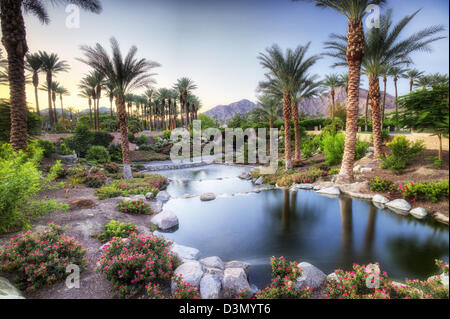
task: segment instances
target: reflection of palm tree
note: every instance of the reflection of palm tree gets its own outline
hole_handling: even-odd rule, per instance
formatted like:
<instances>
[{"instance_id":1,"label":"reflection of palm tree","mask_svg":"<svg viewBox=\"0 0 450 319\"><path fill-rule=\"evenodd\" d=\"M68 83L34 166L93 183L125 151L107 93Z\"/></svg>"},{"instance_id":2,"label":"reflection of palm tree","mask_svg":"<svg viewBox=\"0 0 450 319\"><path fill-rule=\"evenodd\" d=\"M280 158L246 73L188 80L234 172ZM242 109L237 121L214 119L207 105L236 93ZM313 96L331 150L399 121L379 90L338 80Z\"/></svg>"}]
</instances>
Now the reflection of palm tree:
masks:
<instances>
[{"instance_id":1,"label":"reflection of palm tree","mask_svg":"<svg viewBox=\"0 0 450 319\"><path fill-rule=\"evenodd\" d=\"M285 189L284 192L284 198L282 212L282 220L281 220L283 231L285 231L288 229L291 212L290 194L289 190ZM293 195L295 198L298 192L294 192Z\"/></svg>"},{"instance_id":2,"label":"reflection of palm tree","mask_svg":"<svg viewBox=\"0 0 450 319\"><path fill-rule=\"evenodd\" d=\"M353 231L352 208L352 199L347 197L340 197L339 200L340 205L341 221L342 251L343 263L346 267L350 267L353 261Z\"/></svg>"},{"instance_id":3,"label":"reflection of palm tree","mask_svg":"<svg viewBox=\"0 0 450 319\"><path fill-rule=\"evenodd\" d=\"M367 256L371 255L373 247L374 240L375 234L376 218L377 212L377 208L371 204L370 203L369 213L369 217L364 240L364 253L368 255Z\"/></svg>"}]
</instances>

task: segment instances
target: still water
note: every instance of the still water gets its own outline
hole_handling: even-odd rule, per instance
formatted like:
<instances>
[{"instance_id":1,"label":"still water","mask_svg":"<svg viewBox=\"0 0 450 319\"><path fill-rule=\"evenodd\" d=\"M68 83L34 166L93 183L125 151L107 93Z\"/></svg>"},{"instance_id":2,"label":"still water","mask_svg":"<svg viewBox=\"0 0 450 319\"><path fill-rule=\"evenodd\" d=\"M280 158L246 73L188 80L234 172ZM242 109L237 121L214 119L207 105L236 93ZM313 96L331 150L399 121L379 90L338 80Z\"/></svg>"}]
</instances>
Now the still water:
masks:
<instances>
[{"instance_id":1,"label":"still water","mask_svg":"<svg viewBox=\"0 0 450 319\"><path fill-rule=\"evenodd\" d=\"M317 194L313 191L300 190L295 193L280 189L266 190L259 193L245 193L255 189L250 181L243 181L236 177L246 168L217 165L210 165L206 167L158 172L172 179L167 191L175 198L166 203L165 208L174 211L179 219L179 228L171 233L164 233L165 237L180 244L199 248L202 257L219 256L225 261L234 260L243 260L252 264L249 277L250 282L262 287L270 282L270 267L269 260L271 256L284 256L290 260L306 261L329 273L338 268L350 269L353 262L362 264L378 261L382 269L395 279L416 278L424 279L434 272L434 258L448 260L449 248L449 234L448 227L431 221L419 221L409 216L400 216L386 209L378 209L369 202L343 196L331 198ZM190 198L181 198L184 193L199 195L204 192L212 192L223 195L210 202L201 202L198 197Z\"/></svg>"}]
</instances>

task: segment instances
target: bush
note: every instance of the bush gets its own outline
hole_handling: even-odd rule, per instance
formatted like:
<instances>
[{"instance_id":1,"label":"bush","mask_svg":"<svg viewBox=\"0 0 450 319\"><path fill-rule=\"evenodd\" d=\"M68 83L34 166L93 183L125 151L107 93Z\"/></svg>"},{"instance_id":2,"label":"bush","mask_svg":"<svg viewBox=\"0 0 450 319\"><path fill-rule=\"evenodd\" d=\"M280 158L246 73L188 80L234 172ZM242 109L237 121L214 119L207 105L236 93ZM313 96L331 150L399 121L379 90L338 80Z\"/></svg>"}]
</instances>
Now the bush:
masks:
<instances>
[{"instance_id":1,"label":"bush","mask_svg":"<svg viewBox=\"0 0 450 319\"><path fill-rule=\"evenodd\" d=\"M137 138L136 143L137 145L141 146L147 143L148 141L148 136L147 136L143 134L144 135L141 135Z\"/></svg>"},{"instance_id":2,"label":"bush","mask_svg":"<svg viewBox=\"0 0 450 319\"><path fill-rule=\"evenodd\" d=\"M418 200L424 200L428 201L435 202L449 198L449 185L448 181L442 181L438 182L414 183L408 183L399 185L398 189L404 198L414 202Z\"/></svg>"},{"instance_id":3,"label":"bush","mask_svg":"<svg viewBox=\"0 0 450 319\"><path fill-rule=\"evenodd\" d=\"M49 158L50 158L51 155L57 151L55 144L49 140L39 139L37 139L36 144L36 146L42 149L44 157Z\"/></svg>"},{"instance_id":4,"label":"bush","mask_svg":"<svg viewBox=\"0 0 450 319\"><path fill-rule=\"evenodd\" d=\"M171 130L165 130L163 133L162 138L168 140L170 140L171 136Z\"/></svg>"},{"instance_id":5,"label":"bush","mask_svg":"<svg viewBox=\"0 0 450 319\"><path fill-rule=\"evenodd\" d=\"M116 162L121 162L122 160L122 148L120 144L111 144L108 148L108 153L110 154L111 160L112 160Z\"/></svg>"},{"instance_id":6,"label":"bush","mask_svg":"<svg viewBox=\"0 0 450 319\"><path fill-rule=\"evenodd\" d=\"M345 137L343 133L339 133L334 135L330 134L325 134L322 141L323 145L323 151L325 155L325 160L326 164L331 165L336 165L341 163L344 151Z\"/></svg>"},{"instance_id":7,"label":"bush","mask_svg":"<svg viewBox=\"0 0 450 319\"><path fill-rule=\"evenodd\" d=\"M85 125L77 125L74 136L71 137L66 140L67 144L68 147L73 150L77 153L79 157L84 157L92 144L92 138L93 140L92 134L89 130L89 127Z\"/></svg>"},{"instance_id":8,"label":"bush","mask_svg":"<svg viewBox=\"0 0 450 319\"><path fill-rule=\"evenodd\" d=\"M85 259L86 250L77 242L73 238L63 237L64 229L54 224L50 224L49 229L41 233L37 233L27 232L13 238L6 244L5 248L0 254L0 272L10 272L15 274L15 282L20 289L32 291L46 285L49 285L65 279L67 275L66 269L68 265L74 264L80 267L80 271L85 270L87 263Z\"/></svg>"},{"instance_id":9,"label":"bush","mask_svg":"<svg viewBox=\"0 0 450 319\"><path fill-rule=\"evenodd\" d=\"M129 214L143 214L147 215L152 214L151 208L141 199L136 200L124 201L118 204L118 208L121 212Z\"/></svg>"},{"instance_id":10,"label":"bush","mask_svg":"<svg viewBox=\"0 0 450 319\"><path fill-rule=\"evenodd\" d=\"M86 159L90 161L96 161L100 163L107 163L111 161L110 156L107 150L104 146L95 145L90 147L88 152L86 156Z\"/></svg>"},{"instance_id":11,"label":"bush","mask_svg":"<svg viewBox=\"0 0 450 319\"><path fill-rule=\"evenodd\" d=\"M132 223L122 223L115 220L111 220L110 222L103 227L103 232L92 235L94 237L101 241L99 242L105 243L109 242L113 238L128 238L133 232L137 232L137 226Z\"/></svg>"},{"instance_id":12,"label":"bush","mask_svg":"<svg viewBox=\"0 0 450 319\"><path fill-rule=\"evenodd\" d=\"M134 134L135 133L129 132L128 135L128 139L129 143L134 143L136 142L136 138Z\"/></svg>"},{"instance_id":13,"label":"bush","mask_svg":"<svg viewBox=\"0 0 450 319\"><path fill-rule=\"evenodd\" d=\"M107 179L107 177L104 171L100 169L94 168L93 168L84 179L83 183L87 186L91 188L98 188L104 185Z\"/></svg>"},{"instance_id":14,"label":"bush","mask_svg":"<svg viewBox=\"0 0 450 319\"><path fill-rule=\"evenodd\" d=\"M176 285L176 289L174 291L173 295L173 299L200 299L200 296L199 289L195 286L189 283L182 280L181 276L173 276L172 281L174 281Z\"/></svg>"},{"instance_id":15,"label":"bush","mask_svg":"<svg viewBox=\"0 0 450 319\"><path fill-rule=\"evenodd\" d=\"M107 172L113 174L119 172L119 166L115 163L105 163L103 166L103 167L106 171Z\"/></svg>"},{"instance_id":16,"label":"bush","mask_svg":"<svg viewBox=\"0 0 450 319\"><path fill-rule=\"evenodd\" d=\"M145 176L137 178L125 179L112 181L110 185L106 185L101 188L94 193L100 199L113 198L111 197L123 196L136 195L140 194L144 195L150 192L154 193L156 195L160 190L165 188L167 184L167 179L163 176L155 174L146 174Z\"/></svg>"},{"instance_id":17,"label":"bush","mask_svg":"<svg viewBox=\"0 0 450 319\"><path fill-rule=\"evenodd\" d=\"M358 160L364 157L367 152L369 147L369 143L357 139L355 149L355 160Z\"/></svg>"},{"instance_id":18,"label":"bush","mask_svg":"<svg viewBox=\"0 0 450 319\"><path fill-rule=\"evenodd\" d=\"M113 136L106 132L98 131L96 131L92 133L91 145L97 145L102 146L105 148L106 148L110 145L114 138Z\"/></svg>"},{"instance_id":19,"label":"bush","mask_svg":"<svg viewBox=\"0 0 450 319\"><path fill-rule=\"evenodd\" d=\"M377 177L374 178L369 180L369 184L370 190L374 191L385 192L395 192L397 188L395 184L390 180L385 178L381 178L377 176Z\"/></svg>"},{"instance_id":20,"label":"bush","mask_svg":"<svg viewBox=\"0 0 450 319\"><path fill-rule=\"evenodd\" d=\"M104 254L99 258L97 270L104 275L107 280L111 282L114 296L121 298L130 298L136 295L144 292L144 289L148 283L156 283L167 282L172 278L174 269L178 268L179 262L178 257L169 250L172 243L167 241L163 237L158 237L152 234L147 235L143 235L132 233L129 238L124 239L114 238L111 241L109 246L104 249Z\"/></svg>"},{"instance_id":21,"label":"bush","mask_svg":"<svg viewBox=\"0 0 450 319\"><path fill-rule=\"evenodd\" d=\"M394 173L398 173L405 169L409 165L411 160L423 153L424 149L423 141L417 141L413 143L407 139L405 135L397 135L392 142L386 144L390 149L390 155L384 158L382 163L381 168L385 169L390 168Z\"/></svg>"}]
</instances>

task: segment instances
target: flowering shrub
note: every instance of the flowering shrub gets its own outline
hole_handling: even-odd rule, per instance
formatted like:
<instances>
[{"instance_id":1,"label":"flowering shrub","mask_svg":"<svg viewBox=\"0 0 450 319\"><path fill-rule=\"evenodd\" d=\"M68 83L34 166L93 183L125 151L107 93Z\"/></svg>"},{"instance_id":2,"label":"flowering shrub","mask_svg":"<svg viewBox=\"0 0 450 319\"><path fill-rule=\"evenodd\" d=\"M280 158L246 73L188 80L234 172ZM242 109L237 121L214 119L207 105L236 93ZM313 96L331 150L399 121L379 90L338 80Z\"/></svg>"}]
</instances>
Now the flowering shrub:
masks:
<instances>
[{"instance_id":1,"label":"flowering shrub","mask_svg":"<svg viewBox=\"0 0 450 319\"><path fill-rule=\"evenodd\" d=\"M86 250L77 242L72 238L63 236L64 229L54 224L50 224L49 229L41 233L33 233L30 231L12 238L5 246L4 250L0 252L0 272L11 272L16 274L15 281L20 289L33 290L37 289L45 285L49 285L66 278L66 267L70 264L74 264L80 267L80 271L86 269L87 263L85 259Z\"/></svg>"},{"instance_id":2,"label":"flowering shrub","mask_svg":"<svg viewBox=\"0 0 450 319\"><path fill-rule=\"evenodd\" d=\"M113 237L121 238L125 238L129 237L132 232L137 232L137 226L132 223L122 223L115 220L112 220L102 228L105 230L101 233L91 235L99 240L103 243L109 242Z\"/></svg>"},{"instance_id":3,"label":"flowering shrub","mask_svg":"<svg viewBox=\"0 0 450 319\"><path fill-rule=\"evenodd\" d=\"M91 170L91 172L85 177L84 182L85 185L91 188L98 188L105 184L107 177L104 171L102 170Z\"/></svg>"},{"instance_id":4,"label":"flowering shrub","mask_svg":"<svg viewBox=\"0 0 450 319\"><path fill-rule=\"evenodd\" d=\"M137 199L139 200L124 201L118 204L118 208L121 212L129 214L150 214L152 213L151 208L141 199Z\"/></svg>"},{"instance_id":5,"label":"flowering shrub","mask_svg":"<svg viewBox=\"0 0 450 319\"><path fill-rule=\"evenodd\" d=\"M395 192L397 188L395 184L390 180L385 178L381 178L377 176L376 177L369 180L369 186L372 191L389 192Z\"/></svg>"},{"instance_id":6,"label":"flowering shrub","mask_svg":"<svg viewBox=\"0 0 450 319\"><path fill-rule=\"evenodd\" d=\"M145 288L147 291L147 292L149 299L165 299L165 297L159 284L152 284L150 281L145 287Z\"/></svg>"},{"instance_id":7,"label":"flowering shrub","mask_svg":"<svg viewBox=\"0 0 450 319\"><path fill-rule=\"evenodd\" d=\"M149 282L158 283L172 279L174 269L179 265L179 260L170 250L171 243L162 238L152 234L147 235L132 233L129 238L124 239L114 238L110 241L110 245L103 250L104 254L99 258L97 270L104 275L107 280L111 282L113 288L112 295L121 298L130 298L142 292Z\"/></svg>"},{"instance_id":8,"label":"flowering shrub","mask_svg":"<svg viewBox=\"0 0 450 319\"><path fill-rule=\"evenodd\" d=\"M99 189L95 192L96 196L100 199L104 199L109 198L120 196L127 196L131 195L140 194L144 195L150 192L154 193L156 195L160 190L165 188L167 184L167 178L163 176L156 174L149 174L141 177L126 179L119 180L113 181L110 185L106 185Z\"/></svg>"},{"instance_id":9,"label":"flowering shrub","mask_svg":"<svg viewBox=\"0 0 450 319\"><path fill-rule=\"evenodd\" d=\"M439 182L435 182L417 183L418 184L413 183L399 184L398 189L404 198L412 201L413 202L419 200L426 200L434 202L444 199L448 199L449 195L449 186L448 181L443 181Z\"/></svg>"},{"instance_id":10,"label":"flowering shrub","mask_svg":"<svg viewBox=\"0 0 450 319\"><path fill-rule=\"evenodd\" d=\"M277 184L282 187L288 187L294 184L308 183L312 183L316 181L320 177L329 175L329 171L316 168L311 168L307 171L299 172L295 171L277 172L275 174L269 175L259 175L258 170L252 171L252 178L256 178L262 176L263 178L263 183L273 185Z\"/></svg>"},{"instance_id":11,"label":"flowering shrub","mask_svg":"<svg viewBox=\"0 0 450 319\"><path fill-rule=\"evenodd\" d=\"M109 163L105 163L103 166L103 168L107 171L105 172L112 173L117 173L119 170L119 165L113 162Z\"/></svg>"},{"instance_id":12,"label":"flowering shrub","mask_svg":"<svg viewBox=\"0 0 450 319\"><path fill-rule=\"evenodd\" d=\"M390 155L384 158L380 168L386 169L389 168L395 173L400 172L407 167L412 159L422 154L424 150L424 146L423 141L420 140L413 143L407 139L405 135L397 135L391 142L386 144L390 149Z\"/></svg>"},{"instance_id":13,"label":"flowering shrub","mask_svg":"<svg viewBox=\"0 0 450 319\"><path fill-rule=\"evenodd\" d=\"M173 293L173 298L176 299L200 299L200 295L199 291L197 287L189 283L184 281L181 276L173 276L172 280L176 283L176 287L177 287Z\"/></svg>"}]
</instances>

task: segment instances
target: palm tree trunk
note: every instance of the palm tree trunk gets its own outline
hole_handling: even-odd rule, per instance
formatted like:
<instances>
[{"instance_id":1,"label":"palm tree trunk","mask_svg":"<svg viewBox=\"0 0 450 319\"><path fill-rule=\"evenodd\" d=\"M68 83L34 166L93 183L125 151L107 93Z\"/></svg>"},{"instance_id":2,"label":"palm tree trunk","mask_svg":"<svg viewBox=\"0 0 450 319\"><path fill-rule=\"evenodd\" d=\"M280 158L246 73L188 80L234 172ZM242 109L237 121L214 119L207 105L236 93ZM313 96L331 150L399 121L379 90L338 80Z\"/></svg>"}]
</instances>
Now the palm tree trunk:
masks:
<instances>
[{"instance_id":1,"label":"palm tree trunk","mask_svg":"<svg viewBox=\"0 0 450 319\"><path fill-rule=\"evenodd\" d=\"M287 170L292 169L291 152L291 131L290 127L291 117L291 96L288 92L284 92L283 101L283 112L285 127L285 146L285 166Z\"/></svg>"},{"instance_id":2,"label":"palm tree trunk","mask_svg":"<svg viewBox=\"0 0 450 319\"><path fill-rule=\"evenodd\" d=\"M350 19L347 37L348 41L347 55L347 59L349 67L349 72L347 106L346 134L345 141L344 152L341 169L337 181L340 182L353 182L354 178L353 171L357 132L357 125L359 109L359 90L360 82L361 64L364 54L364 47L365 45L363 25L361 20L354 20Z\"/></svg>"},{"instance_id":3,"label":"palm tree trunk","mask_svg":"<svg viewBox=\"0 0 450 319\"><path fill-rule=\"evenodd\" d=\"M38 92L39 80L38 74L39 73L35 72L33 74L33 83L35 90L35 98L36 108L36 112L40 117L40 112L38 96Z\"/></svg>"},{"instance_id":4,"label":"palm tree trunk","mask_svg":"<svg viewBox=\"0 0 450 319\"><path fill-rule=\"evenodd\" d=\"M92 101L90 97L89 96L88 104L89 102L89 107L90 123L89 121L90 125L90 130L94 129L93 128L92 110Z\"/></svg>"},{"instance_id":5,"label":"palm tree trunk","mask_svg":"<svg viewBox=\"0 0 450 319\"><path fill-rule=\"evenodd\" d=\"M443 151L442 146L442 134L437 134L439 141L439 152L438 157L441 162L442 160L442 149Z\"/></svg>"},{"instance_id":6,"label":"palm tree trunk","mask_svg":"<svg viewBox=\"0 0 450 319\"><path fill-rule=\"evenodd\" d=\"M50 129L52 129L54 125L55 124L53 111L52 106L52 96L51 87L52 77L51 73L47 73L47 77L48 101L48 113L49 117Z\"/></svg>"},{"instance_id":7,"label":"palm tree trunk","mask_svg":"<svg viewBox=\"0 0 450 319\"><path fill-rule=\"evenodd\" d=\"M99 115L100 117L99 110L99 106L100 98L98 98L97 101L97 125L96 123L97 127L97 130L100 130L99 121Z\"/></svg>"},{"instance_id":8,"label":"palm tree trunk","mask_svg":"<svg viewBox=\"0 0 450 319\"><path fill-rule=\"evenodd\" d=\"M410 94L412 92L413 86L413 79L410 79Z\"/></svg>"},{"instance_id":9,"label":"palm tree trunk","mask_svg":"<svg viewBox=\"0 0 450 319\"><path fill-rule=\"evenodd\" d=\"M368 110L370 94L370 87L367 93L366 103L365 108L365 132L369 131L368 130Z\"/></svg>"},{"instance_id":10,"label":"palm tree trunk","mask_svg":"<svg viewBox=\"0 0 450 319\"><path fill-rule=\"evenodd\" d=\"M332 103L331 118L332 122L334 121L335 107L335 91L333 90L331 90Z\"/></svg>"},{"instance_id":11,"label":"palm tree trunk","mask_svg":"<svg viewBox=\"0 0 450 319\"><path fill-rule=\"evenodd\" d=\"M398 124L399 124L398 117L398 106L397 101L398 95L397 84L397 80L398 80L395 76L394 78L395 94L395 104L396 120L396 131L400 130L399 129Z\"/></svg>"},{"instance_id":12,"label":"palm tree trunk","mask_svg":"<svg viewBox=\"0 0 450 319\"><path fill-rule=\"evenodd\" d=\"M124 97L118 96L116 99L116 107L119 124L121 140L123 168L124 178L128 179L132 177L131 168L131 164L129 152L128 132L127 125L127 117L125 109L125 102Z\"/></svg>"},{"instance_id":13,"label":"palm tree trunk","mask_svg":"<svg viewBox=\"0 0 450 319\"><path fill-rule=\"evenodd\" d=\"M270 117L269 120L269 128L272 129L273 129L274 126L274 122L273 117Z\"/></svg>"},{"instance_id":14,"label":"palm tree trunk","mask_svg":"<svg viewBox=\"0 0 450 319\"><path fill-rule=\"evenodd\" d=\"M378 76L369 76L369 89L368 96L370 97L369 102L371 107L372 113L372 132L374 147L374 156L377 157L383 153L382 148L381 124L380 121L380 89L379 80Z\"/></svg>"},{"instance_id":15,"label":"palm tree trunk","mask_svg":"<svg viewBox=\"0 0 450 319\"><path fill-rule=\"evenodd\" d=\"M385 117L386 96L387 92L386 93L387 87L387 78L385 75L383 78L384 91L383 94L383 101L381 117L381 129L383 129L383 128Z\"/></svg>"},{"instance_id":16,"label":"palm tree trunk","mask_svg":"<svg viewBox=\"0 0 450 319\"><path fill-rule=\"evenodd\" d=\"M294 157L295 161L300 161L301 154L300 153L300 136L299 121L298 106L295 101L292 101L292 116L294 124L295 145L295 152Z\"/></svg>"},{"instance_id":17,"label":"palm tree trunk","mask_svg":"<svg viewBox=\"0 0 450 319\"><path fill-rule=\"evenodd\" d=\"M113 98L110 97L110 118L112 121L113 117Z\"/></svg>"},{"instance_id":18,"label":"palm tree trunk","mask_svg":"<svg viewBox=\"0 0 450 319\"><path fill-rule=\"evenodd\" d=\"M63 101L62 95L60 95L61 112L62 116L63 128L66 129L66 126L64 116Z\"/></svg>"}]
</instances>

